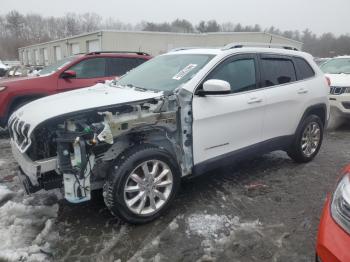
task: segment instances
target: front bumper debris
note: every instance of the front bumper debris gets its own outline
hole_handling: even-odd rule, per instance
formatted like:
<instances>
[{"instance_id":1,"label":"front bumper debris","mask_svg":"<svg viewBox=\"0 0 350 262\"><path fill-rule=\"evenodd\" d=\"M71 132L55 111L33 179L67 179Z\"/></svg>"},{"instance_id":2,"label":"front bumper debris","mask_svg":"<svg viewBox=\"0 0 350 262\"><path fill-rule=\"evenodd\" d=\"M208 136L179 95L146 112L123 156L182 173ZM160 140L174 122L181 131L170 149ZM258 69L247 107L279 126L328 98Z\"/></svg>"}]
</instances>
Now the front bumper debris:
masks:
<instances>
[{"instance_id":1,"label":"front bumper debris","mask_svg":"<svg viewBox=\"0 0 350 262\"><path fill-rule=\"evenodd\" d=\"M15 143L12 139L11 141L11 146L13 155L15 159L18 163L21 168L22 172L26 175L33 186L37 186L39 185L38 178L43 174L57 169L57 161L56 157L52 158L45 159L37 161L32 161L25 153L21 153L17 147L14 143Z\"/></svg>"}]
</instances>

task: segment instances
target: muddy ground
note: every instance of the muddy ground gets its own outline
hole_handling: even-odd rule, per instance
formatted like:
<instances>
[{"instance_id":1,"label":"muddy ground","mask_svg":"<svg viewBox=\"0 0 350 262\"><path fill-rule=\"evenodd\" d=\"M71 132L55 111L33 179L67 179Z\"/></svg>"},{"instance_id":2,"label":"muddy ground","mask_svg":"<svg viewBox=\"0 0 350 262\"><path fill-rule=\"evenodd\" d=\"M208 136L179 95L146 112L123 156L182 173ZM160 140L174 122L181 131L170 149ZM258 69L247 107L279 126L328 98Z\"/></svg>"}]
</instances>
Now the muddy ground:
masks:
<instances>
[{"instance_id":1,"label":"muddy ground","mask_svg":"<svg viewBox=\"0 0 350 262\"><path fill-rule=\"evenodd\" d=\"M332 189L341 170L350 160L350 127L345 127L335 132L327 132L321 151L313 162L306 164L295 164L284 152L276 152L242 162L238 165L232 166L183 183L179 194L170 211L163 217L152 223L141 226L131 226L123 223L111 215L104 205L102 197L96 193L92 202L78 205L72 205L63 200L57 200L57 192L50 194L44 193L30 197L23 194L14 176L17 166L11 156L8 140L4 135L0 140L0 184L13 192L0 202L0 218L2 208L10 201L17 203L45 206L52 209L56 214L49 213L45 218L49 218L53 223L48 226L42 221L34 226L41 237L30 235L24 244L32 245L34 237L40 248L32 252L40 252L46 260L61 261L246 261L314 261L314 246L319 218L327 192ZM23 256L23 260L35 260L35 256ZM28 230L24 225L23 234ZM39 227L47 227L46 231Z\"/></svg>"}]
</instances>

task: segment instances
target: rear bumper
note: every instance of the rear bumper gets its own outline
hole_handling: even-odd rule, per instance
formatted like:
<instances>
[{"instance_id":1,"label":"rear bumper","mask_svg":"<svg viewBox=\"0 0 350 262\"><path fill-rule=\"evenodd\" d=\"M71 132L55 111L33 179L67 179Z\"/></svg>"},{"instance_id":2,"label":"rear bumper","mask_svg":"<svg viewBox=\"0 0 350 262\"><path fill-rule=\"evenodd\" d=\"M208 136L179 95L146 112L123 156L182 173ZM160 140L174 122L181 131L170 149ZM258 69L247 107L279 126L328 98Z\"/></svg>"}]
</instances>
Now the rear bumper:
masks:
<instances>
[{"instance_id":1,"label":"rear bumper","mask_svg":"<svg viewBox=\"0 0 350 262\"><path fill-rule=\"evenodd\" d=\"M330 199L328 198L324 208L320 224L318 233L316 250L319 261L326 262L345 262L350 261L350 254L349 250L350 242L350 235L348 234L341 228L335 222L331 216L330 209Z\"/></svg>"},{"instance_id":2,"label":"rear bumper","mask_svg":"<svg viewBox=\"0 0 350 262\"><path fill-rule=\"evenodd\" d=\"M13 155L15 159L18 163L21 168L22 172L27 176L32 185L35 186L39 185L38 178L40 178L42 174L52 171L56 170L57 168L57 161L56 157L52 158L45 159L38 161L33 161L24 153L22 154L19 150L15 144L15 143L11 138L11 146Z\"/></svg>"}]
</instances>

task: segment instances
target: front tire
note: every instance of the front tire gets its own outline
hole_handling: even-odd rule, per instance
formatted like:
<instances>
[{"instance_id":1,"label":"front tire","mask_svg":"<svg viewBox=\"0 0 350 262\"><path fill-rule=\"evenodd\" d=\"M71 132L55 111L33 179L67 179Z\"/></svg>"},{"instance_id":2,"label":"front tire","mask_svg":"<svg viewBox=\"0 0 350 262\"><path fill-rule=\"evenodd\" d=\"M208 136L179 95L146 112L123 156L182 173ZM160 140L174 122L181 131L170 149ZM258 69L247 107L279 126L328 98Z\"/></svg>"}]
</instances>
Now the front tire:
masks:
<instances>
[{"instance_id":1,"label":"front tire","mask_svg":"<svg viewBox=\"0 0 350 262\"><path fill-rule=\"evenodd\" d=\"M295 135L293 143L290 148L287 152L290 157L295 161L299 163L306 163L311 161L318 153L321 146L323 140L324 126L320 118L316 115L310 115L303 120Z\"/></svg>"},{"instance_id":2,"label":"front tire","mask_svg":"<svg viewBox=\"0 0 350 262\"><path fill-rule=\"evenodd\" d=\"M121 156L114 164L104 188L103 192L105 203L112 213L128 223L137 224L147 223L157 218L167 210L174 198L178 190L180 183L180 172L175 160L166 150L150 145L141 145L133 148Z\"/></svg>"}]
</instances>

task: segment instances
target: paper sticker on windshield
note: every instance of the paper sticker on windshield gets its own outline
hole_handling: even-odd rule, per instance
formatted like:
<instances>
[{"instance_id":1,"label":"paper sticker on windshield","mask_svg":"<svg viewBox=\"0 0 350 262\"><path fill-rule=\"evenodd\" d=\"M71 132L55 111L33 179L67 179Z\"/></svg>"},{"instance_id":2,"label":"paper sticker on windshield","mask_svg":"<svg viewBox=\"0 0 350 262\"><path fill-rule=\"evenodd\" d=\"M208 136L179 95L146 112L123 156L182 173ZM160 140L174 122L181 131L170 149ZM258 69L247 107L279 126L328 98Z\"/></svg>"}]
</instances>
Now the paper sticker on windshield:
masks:
<instances>
[{"instance_id":1,"label":"paper sticker on windshield","mask_svg":"<svg viewBox=\"0 0 350 262\"><path fill-rule=\"evenodd\" d=\"M176 80L180 80L196 67L197 67L197 64L190 64L187 66L175 75L172 79Z\"/></svg>"}]
</instances>

